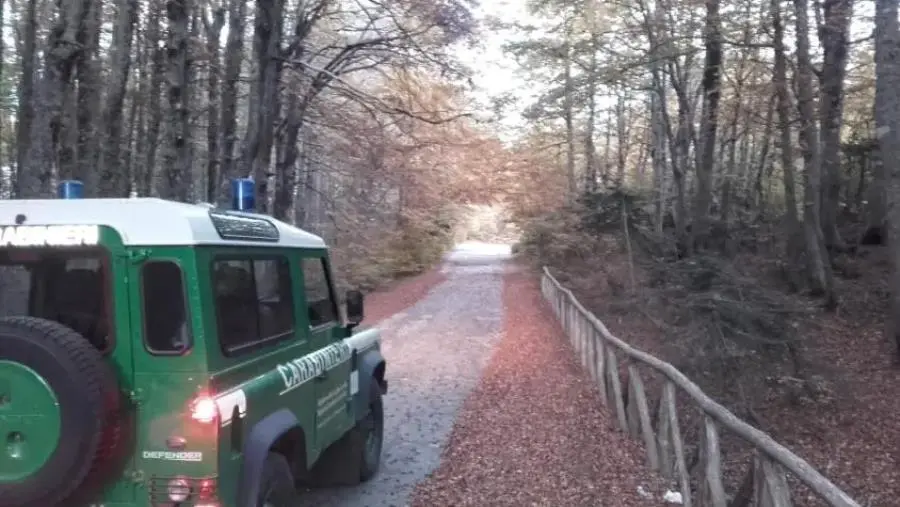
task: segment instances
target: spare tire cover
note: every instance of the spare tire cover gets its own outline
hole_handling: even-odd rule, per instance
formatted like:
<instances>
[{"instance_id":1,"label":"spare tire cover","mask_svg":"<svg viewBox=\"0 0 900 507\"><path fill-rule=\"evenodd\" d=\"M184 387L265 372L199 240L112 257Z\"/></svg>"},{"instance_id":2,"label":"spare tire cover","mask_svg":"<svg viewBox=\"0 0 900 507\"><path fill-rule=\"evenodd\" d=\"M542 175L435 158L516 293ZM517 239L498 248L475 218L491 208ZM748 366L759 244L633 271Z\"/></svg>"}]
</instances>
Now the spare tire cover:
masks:
<instances>
[{"instance_id":1,"label":"spare tire cover","mask_svg":"<svg viewBox=\"0 0 900 507\"><path fill-rule=\"evenodd\" d=\"M98 464L110 454L103 436L114 427L119 404L119 394L115 379L100 352L83 337L68 327L53 321L30 317L0 317L0 503L5 507L55 506L77 491Z\"/></svg>"}]
</instances>

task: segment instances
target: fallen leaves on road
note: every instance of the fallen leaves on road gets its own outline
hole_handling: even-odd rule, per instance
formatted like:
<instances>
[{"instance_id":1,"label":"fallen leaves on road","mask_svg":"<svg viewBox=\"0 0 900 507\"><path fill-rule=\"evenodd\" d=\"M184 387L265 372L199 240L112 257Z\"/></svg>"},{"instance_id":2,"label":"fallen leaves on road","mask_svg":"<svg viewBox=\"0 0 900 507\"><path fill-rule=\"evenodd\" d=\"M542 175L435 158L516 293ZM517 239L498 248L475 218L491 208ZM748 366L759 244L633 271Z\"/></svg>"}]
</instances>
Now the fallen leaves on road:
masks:
<instances>
[{"instance_id":1,"label":"fallen leaves on road","mask_svg":"<svg viewBox=\"0 0 900 507\"><path fill-rule=\"evenodd\" d=\"M411 507L490 506L616 507L656 506L662 504L663 483L650 475L643 465L643 452L637 444L612 427L610 418L600 405L599 393L577 364L570 346L541 296L533 276L524 272L507 275L504 288L504 335L480 383L465 404L456 422L439 468L415 489ZM638 493L639 487L652 493L652 499L644 498Z\"/></svg>"}]
</instances>

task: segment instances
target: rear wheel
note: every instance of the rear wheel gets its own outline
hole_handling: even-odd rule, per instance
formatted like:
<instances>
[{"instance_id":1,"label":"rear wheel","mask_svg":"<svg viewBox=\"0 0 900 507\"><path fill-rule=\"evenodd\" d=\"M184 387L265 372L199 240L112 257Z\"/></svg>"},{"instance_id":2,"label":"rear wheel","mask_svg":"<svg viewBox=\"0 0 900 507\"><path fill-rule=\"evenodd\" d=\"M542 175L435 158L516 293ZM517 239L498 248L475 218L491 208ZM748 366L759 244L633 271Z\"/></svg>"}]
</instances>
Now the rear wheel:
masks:
<instances>
[{"instance_id":1,"label":"rear wheel","mask_svg":"<svg viewBox=\"0 0 900 507\"><path fill-rule=\"evenodd\" d=\"M376 475L380 467L384 433L383 407L381 389L374 377L371 383L367 413L343 437L328 448L313 469L311 475L311 484L317 487L332 486L352 486L367 481Z\"/></svg>"},{"instance_id":2,"label":"rear wheel","mask_svg":"<svg viewBox=\"0 0 900 507\"><path fill-rule=\"evenodd\" d=\"M257 507L296 507L296 493L289 463L283 455L276 453L270 452L261 471L262 477Z\"/></svg>"},{"instance_id":3,"label":"rear wheel","mask_svg":"<svg viewBox=\"0 0 900 507\"><path fill-rule=\"evenodd\" d=\"M353 431L358 432L361 441L360 472L360 481L366 481L375 476L380 466L383 445L384 429L384 417L382 396L380 387L377 381L373 379L370 393L369 412L364 419L359 422Z\"/></svg>"},{"instance_id":4,"label":"rear wheel","mask_svg":"<svg viewBox=\"0 0 900 507\"><path fill-rule=\"evenodd\" d=\"M0 494L4 507L54 506L69 498L86 484L88 480L112 455L117 441L120 396L115 380L99 351L83 337L71 329L53 321L29 317L8 317L0 319L0 416Z\"/></svg>"}]
</instances>

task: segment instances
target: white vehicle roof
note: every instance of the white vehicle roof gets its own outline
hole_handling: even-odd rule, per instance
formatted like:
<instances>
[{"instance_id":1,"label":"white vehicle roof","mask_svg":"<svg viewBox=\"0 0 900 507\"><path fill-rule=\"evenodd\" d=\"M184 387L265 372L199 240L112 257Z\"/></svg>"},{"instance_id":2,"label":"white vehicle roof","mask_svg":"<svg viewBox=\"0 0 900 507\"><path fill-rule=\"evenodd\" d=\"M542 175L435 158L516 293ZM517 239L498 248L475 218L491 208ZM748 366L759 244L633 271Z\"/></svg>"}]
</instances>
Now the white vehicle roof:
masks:
<instances>
[{"instance_id":1,"label":"white vehicle roof","mask_svg":"<svg viewBox=\"0 0 900 507\"><path fill-rule=\"evenodd\" d=\"M218 245L325 248L326 244L320 237L265 215L213 208L207 204L191 204L152 198L87 198L83 199L68 199L0 200L0 225L7 226L17 225L16 217L23 214L26 220L20 225L99 225L111 227L119 233L126 246L181 245ZM239 223L241 217L265 220L277 229L278 241L222 239L210 215L210 211L219 211L232 217Z\"/></svg>"}]
</instances>

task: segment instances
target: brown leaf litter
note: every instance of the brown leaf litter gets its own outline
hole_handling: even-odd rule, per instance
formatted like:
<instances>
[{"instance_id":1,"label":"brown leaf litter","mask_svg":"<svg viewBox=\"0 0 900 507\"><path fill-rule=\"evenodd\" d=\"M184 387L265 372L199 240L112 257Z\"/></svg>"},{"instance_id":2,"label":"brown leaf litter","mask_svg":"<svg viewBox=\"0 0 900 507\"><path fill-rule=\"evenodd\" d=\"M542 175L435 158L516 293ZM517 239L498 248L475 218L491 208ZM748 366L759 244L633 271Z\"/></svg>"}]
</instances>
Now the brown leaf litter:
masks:
<instances>
[{"instance_id":1,"label":"brown leaf litter","mask_svg":"<svg viewBox=\"0 0 900 507\"><path fill-rule=\"evenodd\" d=\"M571 347L546 302L542 299L534 275L522 272L506 274L503 298L505 311L504 334L479 385L469 397L459 415L438 469L415 489L411 505L415 507L488 506L625 507L662 505L663 483L645 469L643 449L626 435L613 427L613 420L601 405L598 391L577 362ZM638 492L639 487L653 496L647 499Z\"/></svg>"},{"instance_id":2,"label":"brown leaf litter","mask_svg":"<svg viewBox=\"0 0 900 507\"><path fill-rule=\"evenodd\" d=\"M804 404L793 402L775 389L760 394L766 401L755 405L754 410L762 420L761 429L809 463L863 505L880 506L900 505L900 404L900 367L893 363L895 345L883 336L887 305L875 300L879 291L887 294L888 272L867 259L861 280L841 281L842 310L837 316L820 310L798 325L809 370L825 377L830 400ZM673 363L684 359L677 347L672 347L673 337L664 332L630 301L624 309L616 306L618 296L607 286L610 279L627 280L627 257L604 252L604 275L590 277L576 270L565 284L573 288L578 298L611 328L612 333L634 346ZM747 467L748 444L733 445L722 440L724 471L729 494L735 491L734 485L742 479ZM796 507L818 507L826 504L792 479ZM697 412L680 410L686 418L696 417ZM681 396L678 405L684 407L692 405ZM645 386L653 392L651 381L645 378ZM697 441L685 435L686 443L693 444ZM682 420L682 432L691 425ZM723 439L731 436L722 429Z\"/></svg>"}]
</instances>

